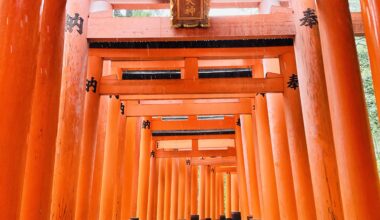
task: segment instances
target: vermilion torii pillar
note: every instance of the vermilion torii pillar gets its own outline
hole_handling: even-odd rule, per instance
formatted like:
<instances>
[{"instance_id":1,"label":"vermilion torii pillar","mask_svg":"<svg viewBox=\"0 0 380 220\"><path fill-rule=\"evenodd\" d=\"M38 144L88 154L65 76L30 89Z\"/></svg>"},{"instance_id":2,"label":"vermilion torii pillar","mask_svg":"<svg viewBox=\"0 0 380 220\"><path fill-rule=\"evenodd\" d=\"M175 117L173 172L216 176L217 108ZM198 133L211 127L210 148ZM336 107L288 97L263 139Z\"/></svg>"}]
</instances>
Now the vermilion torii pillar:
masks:
<instances>
[{"instance_id":1,"label":"vermilion torii pillar","mask_svg":"<svg viewBox=\"0 0 380 220\"><path fill-rule=\"evenodd\" d=\"M141 127L137 127L139 120L135 117L128 117L127 120L125 142L126 140L125 150L122 168L122 176L121 180L122 182L121 219L128 219L135 216L135 213L132 211L133 203L136 202L136 198L133 197L133 189L134 181L137 182L137 179L134 179L134 173L138 173L138 157L136 157L136 153L138 156L138 150L136 136L138 138L137 131Z\"/></svg>"},{"instance_id":2,"label":"vermilion torii pillar","mask_svg":"<svg viewBox=\"0 0 380 220\"><path fill-rule=\"evenodd\" d=\"M360 72L348 2L340 0L331 0L327 2L321 1L316 2L320 26L323 58L325 64L326 78L334 138L341 190L342 202L344 215L347 219L351 218L364 219L380 219L380 196L379 179L371 134L368 119ZM337 8L339 8L339 13L335 12ZM380 62L380 60L375 60L375 62Z\"/></svg>"},{"instance_id":3,"label":"vermilion torii pillar","mask_svg":"<svg viewBox=\"0 0 380 220\"><path fill-rule=\"evenodd\" d=\"M108 112L108 97L103 96L100 101L99 110L99 115L97 129L96 148L94 163L94 170L93 175L91 179L91 193L89 198L90 202L89 207L89 219L98 219L100 210L100 201L102 180L103 170L104 152L106 131L107 126Z\"/></svg>"},{"instance_id":4,"label":"vermilion torii pillar","mask_svg":"<svg viewBox=\"0 0 380 220\"><path fill-rule=\"evenodd\" d=\"M317 217L319 219L343 219L343 215L340 192L336 158L331 123L324 70L320 42L319 29L313 16L315 13L315 0L293 0L292 4L295 14L296 33L295 44L295 52L297 64L300 93L308 152Z\"/></svg>"},{"instance_id":5,"label":"vermilion torii pillar","mask_svg":"<svg viewBox=\"0 0 380 220\"><path fill-rule=\"evenodd\" d=\"M159 165L158 184L158 188L157 195L158 193L157 206L157 220L163 220L164 214L164 210L165 192L165 175L166 159L162 158L160 159L159 160Z\"/></svg>"},{"instance_id":6,"label":"vermilion torii pillar","mask_svg":"<svg viewBox=\"0 0 380 220\"><path fill-rule=\"evenodd\" d=\"M190 218L191 212L191 162L188 158L186 161L186 167L185 184L185 218L188 219Z\"/></svg>"},{"instance_id":7,"label":"vermilion torii pillar","mask_svg":"<svg viewBox=\"0 0 380 220\"><path fill-rule=\"evenodd\" d=\"M89 212L89 206L90 200L88 199L90 194L93 171L94 171L94 162L96 147L96 141L98 117L100 99L100 95L95 92L94 88L89 88L85 100L84 128L83 129L81 144L81 152L79 170L77 192L75 216L80 219L87 219ZM103 58L90 56L88 63L87 79L93 79L99 82L102 75L103 69Z\"/></svg>"},{"instance_id":8,"label":"vermilion torii pillar","mask_svg":"<svg viewBox=\"0 0 380 220\"><path fill-rule=\"evenodd\" d=\"M215 183L216 175L215 169L213 166L210 171L211 175L210 184L210 218L212 219L216 219L215 209L216 205L216 187Z\"/></svg>"},{"instance_id":9,"label":"vermilion torii pillar","mask_svg":"<svg viewBox=\"0 0 380 220\"><path fill-rule=\"evenodd\" d=\"M368 48L370 59L372 75L374 87L376 95L376 100L378 111L380 113L380 61L379 63L380 57L380 2L377 0L361 0L361 9L365 31Z\"/></svg>"},{"instance_id":10,"label":"vermilion torii pillar","mask_svg":"<svg viewBox=\"0 0 380 220\"><path fill-rule=\"evenodd\" d=\"M226 210L225 212L226 218L231 218L231 173L227 173L226 176Z\"/></svg>"},{"instance_id":11,"label":"vermilion torii pillar","mask_svg":"<svg viewBox=\"0 0 380 220\"><path fill-rule=\"evenodd\" d=\"M297 219L297 209L295 200L294 187L291 166L289 151L288 141L285 118L283 96L282 94L267 94L267 102L270 133L272 142L273 158L275 166L275 171L280 214L281 219ZM280 72L278 59L266 59L264 62L264 66L265 72L273 72L278 73Z\"/></svg>"},{"instance_id":12,"label":"vermilion torii pillar","mask_svg":"<svg viewBox=\"0 0 380 220\"><path fill-rule=\"evenodd\" d=\"M258 188L256 161L255 149L258 146L254 144L253 137L257 132L253 132L252 117L251 115L242 115L241 120L243 147L245 156L246 176L248 196L248 199L250 207L250 215L254 218L260 218L261 214L260 207L260 202Z\"/></svg>"},{"instance_id":13,"label":"vermilion torii pillar","mask_svg":"<svg viewBox=\"0 0 380 220\"><path fill-rule=\"evenodd\" d=\"M165 186L164 205L164 214L163 220L170 219L170 214L171 196L171 188L172 170L172 160L171 158L167 158L166 160L165 169Z\"/></svg>"},{"instance_id":14,"label":"vermilion torii pillar","mask_svg":"<svg viewBox=\"0 0 380 220\"><path fill-rule=\"evenodd\" d=\"M260 171L262 194L262 210L261 214L263 219L280 219L278 200L278 196L276 186L276 182L273 159L272 145L271 141L269 125L267 107L267 103L266 99L265 94L258 94L255 99L256 126L257 130L258 144L258 153ZM255 77L263 77L264 73L262 61L257 61L254 67Z\"/></svg>"},{"instance_id":15,"label":"vermilion torii pillar","mask_svg":"<svg viewBox=\"0 0 380 220\"><path fill-rule=\"evenodd\" d=\"M2 198L0 202L0 218L5 219L18 219L21 202L23 178L25 166L25 162L27 150L29 125L32 113L30 107L32 102L36 76L37 57L39 46L39 27L42 15L41 10L41 1L27 1L23 0L16 3L13 1L2 1L0 8L0 81L1 85L0 92L0 148L1 152L0 157L0 193ZM42 12L47 8L42 7ZM53 20L62 18L59 16ZM58 82L55 86L59 86Z\"/></svg>"},{"instance_id":16,"label":"vermilion torii pillar","mask_svg":"<svg viewBox=\"0 0 380 220\"><path fill-rule=\"evenodd\" d=\"M105 142L103 168L102 181L100 203L100 219L105 219L111 217L113 212L113 206L115 186L117 176L116 173L117 167L118 147L119 130L120 108L120 101L113 96L109 101L107 127Z\"/></svg>"},{"instance_id":17,"label":"vermilion torii pillar","mask_svg":"<svg viewBox=\"0 0 380 220\"><path fill-rule=\"evenodd\" d=\"M205 218L210 218L211 214L210 216L210 177L211 179L210 170L210 166L206 166L205 169Z\"/></svg>"},{"instance_id":18,"label":"vermilion torii pillar","mask_svg":"<svg viewBox=\"0 0 380 220\"><path fill-rule=\"evenodd\" d=\"M179 164L178 183L178 214L177 219L185 219L185 202L186 184L186 159L181 158L180 160L179 158Z\"/></svg>"},{"instance_id":19,"label":"vermilion torii pillar","mask_svg":"<svg viewBox=\"0 0 380 220\"><path fill-rule=\"evenodd\" d=\"M198 202L198 212L200 219L204 219L205 217L205 191L206 183L205 185L206 171L206 167L203 165L201 165L200 168L200 186Z\"/></svg>"},{"instance_id":20,"label":"vermilion torii pillar","mask_svg":"<svg viewBox=\"0 0 380 220\"><path fill-rule=\"evenodd\" d=\"M156 197L158 189L158 175L156 167L156 159L155 155L156 143L155 141L152 141L150 149L151 153L150 154L150 164L149 183L148 196L147 215L147 219L157 219L155 211L157 205L156 201Z\"/></svg>"},{"instance_id":21,"label":"vermilion torii pillar","mask_svg":"<svg viewBox=\"0 0 380 220\"><path fill-rule=\"evenodd\" d=\"M246 218L249 214L248 198L247 187L246 181L247 181L244 163L244 153L242 143L242 141L241 120L239 116L235 118L237 120L235 128L235 142L237 166L237 173L239 180L238 185L239 183L239 195L241 210L243 218ZM222 213L217 213L218 216Z\"/></svg>"},{"instance_id":22,"label":"vermilion torii pillar","mask_svg":"<svg viewBox=\"0 0 380 220\"><path fill-rule=\"evenodd\" d=\"M231 211L234 212L239 211L239 196L238 183L237 174L231 174Z\"/></svg>"},{"instance_id":23,"label":"vermilion torii pillar","mask_svg":"<svg viewBox=\"0 0 380 220\"><path fill-rule=\"evenodd\" d=\"M177 219L178 213L178 171L179 169L178 158L172 160L172 172L171 187L170 206L170 219Z\"/></svg>"},{"instance_id":24,"label":"vermilion torii pillar","mask_svg":"<svg viewBox=\"0 0 380 220\"><path fill-rule=\"evenodd\" d=\"M150 128L151 124L151 117L143 117L142 122L140 144L139 170L138 183L137 211L137 217L141 220L146 220L147 212L148 197L149 183L149 169L150 171L149 163L151 144L151 138L152 136Z\"/></svg>"},{"instance_id":25,"label":"vermilion torii pillar","mask_svg":"<svg viewBox=\"0 0 380 220\"><path fill-rule=\"evenodd\" d=\"M197 200L198 202L198 167L196 166L191 166L191 215L199 214L198 213L198 208L197 210L198 205Z\"/></svg>"},{"instance_id":26,"label":"vermilion torii pillar","mask_svg":"<svg viewBox=\"0 0 380 220\"><path fill-rule=\"evenodd\" d=\"M87 32L87 25L89 10L90 0L69 0L67 4L66 31L64 48L63 69L61 89L59 119L56 146L56 152L54 174L51 213L51 218L74 219L75 211L76 189L77 184L80 155L80 147L82 135L84 107L86 76L86 69L88 53Z\"/></svg>"},{"instance_id":27,"label":"vermilion torii pillar","mask_svg":"<svg viewBox=\"0 0 380 220\"><path fill-rule=\"evenodd\" d=\"M22 202L20 214L20 219L48 219L50 216L50 207L52 188L54 166L55 146L56 134L58 125L59 100L62 66L64 23L65 9L66 1L44 1L43 10L41 21L39 47L37 56L36 77L34 88L33 100L31 110L32 110L29 130L28 147L22 193ZM48 28L52 26L57 27L53 29ZM34 74L28 73L32 77ZM9 66L14 70L15 67ZM34 50L29 47L28 50ZM34 53L31 57L35 57ZM12 17L16 16L13 13Z\"/></svg>"},{"instance_id":28,"label":"vermilion torii pillar","mask_svg":"<svg viewBox=\"0 0 380 220\"><path fill-rule=\"evenodd\" d=\"M311 220L316 219L316 215L313 191L312 186L309 162L303 122L300 98L298 85L294 85L292 89L291 83L288 86L289 80L297 78L297 73L294 52L287 53L280 56L280 71L285 80L283 97L286 125L288 138L290 158L291 162L295 196L297 207L298 219L309 219Z\"/></svg>"}]
</instances>

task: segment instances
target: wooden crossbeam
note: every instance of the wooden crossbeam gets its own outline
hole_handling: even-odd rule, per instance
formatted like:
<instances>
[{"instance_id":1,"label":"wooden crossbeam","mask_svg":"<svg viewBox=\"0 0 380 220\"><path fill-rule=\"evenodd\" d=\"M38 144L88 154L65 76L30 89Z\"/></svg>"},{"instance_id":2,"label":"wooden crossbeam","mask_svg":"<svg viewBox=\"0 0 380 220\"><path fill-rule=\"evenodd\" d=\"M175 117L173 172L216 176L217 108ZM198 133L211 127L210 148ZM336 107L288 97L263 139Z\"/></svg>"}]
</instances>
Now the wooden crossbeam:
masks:
<instances>
[{"instance_id":1,"label":"wooden crossbeam","mask_svg":"<svg viewBox=\"0 0 380 220\"><path fill-rule=\"evenodd\" d=\"M181 80L147 80L143 81L139 80L124 80L102 79L99 88L99 93L102 95L163 95L186 94L226 94L249 93L253 95L260 93L279 93L283 92L284 86L282 77L267 79L259 78L246 78L224 79L217 79Z\"/></svg>"},{"instance_id":2,"label":"wooden crossbeam","mask_svg":"<svg viewBox=\"0 0 380 220\"><path fill-rule=\"evenodd\" d=\"M236 173L237 171L237 170L236 166L218 166L214 168L215 172L226 173Z\"/></svg>"},{"instance_id":3,"label":"wooden crossbeam","mask_svg":"<svg viewBox=\"0 0 380 220\"><path fill-rule=\"evenodd\" d=\"M198 120L194 119L194 120L190 119L185 121L163 121L160 119L153 119L151 124L151 128L152 132L157 131L162 131L185 130L198 130L202 129L204 130L231 129L235 129L235 125L236 121L233 117L227 117L223 120ZM160 140L164 137L159 137ZM191 139L198 139L196 138L188 138ZM170 137L171 140L174 137Z\"/></svg>"},{"instance_id":4,"label":"wooden crossbeam","mask_svg":"<svg viewBox=\"0 0 380 220\"><path fill-rule=\"evenodd\" d=\"M170 18L149 17L113 18L111 14L107 17L101 16L93 16L89 18L88 33L88 38L90 42L94 42L105 41L109 42L116 41L147 41L198 40L204 40L243 39L284 38L295 38L295 25L300 25L294 23L293 13L276 13L274 14L262 14L246 16L213 17L211 20L211 27L206 29L176 29L172 27ZM353 28L356 35L364 35L364 30L362 20L360 13L352 13Z\"/></svg>"},{"instance_id":5,"label":"wooden crossbeam","mask_svg":"<svg viewBox=\"0 0 380 220\"><path fill-rule=\"evenodd\" d=\"M235 135L231 134L223 134L219 135L198 135L180 136L154 136L153 135L152 140L158 141L171 140L196 140L215 139L234 139L235 137Z\"/></svg>"},{"instance_id":6,"label":"wooden crossbeam","mask_svg":"<svg viewBox=\"0 0 380 220\"><path fill-rule=\"evenodd\" d=\"M250 101L246 101L238 103L194 103L172 104L139 104L135 102L131 101L127 101L125 105L125 115L128 117L133 117L156 116L167 116L190 115L209 115L240 114L251 114L252 106Z\"/></svg>"},{"instance_id":7,"label":"wooden crossbeam","mask_svg":"<svg viewBox=\"0 0 380 220\"><path fill-rule=\"evenodd\" d=\"M175 100L182 99L180 100L195 99L216 98L253 98L257 95L256 94L248 93L237 93L235 94L228 93L224 94L180 94L160 95L121 95L120 98L122 100Z\"/></svg>"},{"instance_id":8,"label":"wooden crossbeam","mask_svg":"<svg viewBox=\"0 0 380 220\"><path fill-rule=\"evenodd\" d=\"M98 56L108 60L116 61L127 60L162 60L183 59L187 57L197 57L200 59L234 59L238 58L242 59L246 59L277 58L282 54L293 51L294 50L292 46L274 46L272 47L254 47L232 48L183 48L171 49L173 48L165 49L110 49L102 48L100 49L92 48L88 51L90 56Z\"/></svg>"},{"instance_id":9,"label":"wooden crossbeam","mask_svg":"<svg viewBox=\"0 0 380 220\"><path fill-rule=\"evenodd\" d=\"M173 151L157 150L155 154L157 158L183 158L204 157L227 157L236 156L236 153L235 148L229 148L225 150L203 150Z\"/></svg>"},{"instance_id":10,"label":"wooden crossbeam","mask_svg":"<svg viewBox=\"0 0 380 220\"><path fill-rule=\"evenodd\" d=\"M169 9L169 0L108 0L108 2L112 4L114 9L129 9L133 10L140 9ZM262 0L236 0L232 1L230 0L211 0L211 8L254 8L259 7ZM288 6L289 2L286 0L281 0L280 3L284 6Z\"/></svg>"},{"instance_id":11,"label":"wooden crossbeam","mask_svg":"<svg viewBox=\"0 0 380 220\"><path fill-rule=\"evenodd\" d=\"M161 61L116 61L112 62L112 66L115 70L119 69L138 70L177 70L185 67L185 63L184 60L163 60ZM209 68L242 68L246 67L247 68L255 65L256 59L223 59L221 60L198 60L198 67L206 69Z\"/></svg>"},{"instance_id":12,"label":"wooden crossbeam","mask_svg":"<svg viewBox=\"0 0 380 220\"><path fill-rule=\"evenodd\" d=\"M192 158L191 161L191 165L206 165L217 166L221 166L236 165L236 157L234 156L232 157L227 157L209 158Z\"/></svg>"}]
</instances>

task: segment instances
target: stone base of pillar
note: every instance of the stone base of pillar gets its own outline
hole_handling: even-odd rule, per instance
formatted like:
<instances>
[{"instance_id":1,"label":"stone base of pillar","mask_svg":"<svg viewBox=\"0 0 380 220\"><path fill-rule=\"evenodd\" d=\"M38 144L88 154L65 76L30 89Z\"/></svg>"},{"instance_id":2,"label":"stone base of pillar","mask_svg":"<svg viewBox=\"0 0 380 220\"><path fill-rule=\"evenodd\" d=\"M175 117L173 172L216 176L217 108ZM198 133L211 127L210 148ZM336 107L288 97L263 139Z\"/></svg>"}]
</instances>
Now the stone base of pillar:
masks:
<instances>
[{"instance_id":1,"label":"stone base of pillar","mask_svg":"<svg viewBox=\"0 0 380 220\"><path fill-rule=\"evenodd\" d=\"M230 219L235 220L241 220L241 213L239 212L232 212L231 214L232 218Z\"/></svg>"},{"instance_id":2,"label":"stone base of pillar","mask_svg":"<svg viewBox=\"0 0 380 220\"><path fill-rule=\"evenodd\" d=\"M194 220L199 220L199 215L191 215L191 218L189 219Z\"/></svg>"},{"instance_id":3,"label":"stone base of pillar","mask_svg":"<svg viewBox=\"0 0 380 220\"><path fill-rule=\"evenodd\" d=\"M220 215L220 220L226 220L226 216L224 215Z\"/></svg>"}]
</instances>

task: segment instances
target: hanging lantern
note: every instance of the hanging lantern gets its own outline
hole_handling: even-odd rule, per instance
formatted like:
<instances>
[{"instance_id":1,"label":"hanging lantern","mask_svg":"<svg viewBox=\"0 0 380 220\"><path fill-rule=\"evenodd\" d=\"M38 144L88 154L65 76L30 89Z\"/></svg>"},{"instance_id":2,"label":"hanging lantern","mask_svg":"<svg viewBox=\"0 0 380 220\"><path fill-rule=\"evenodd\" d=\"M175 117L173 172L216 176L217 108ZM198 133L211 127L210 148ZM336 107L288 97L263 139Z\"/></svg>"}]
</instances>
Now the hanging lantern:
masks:
<instances>
[{"instance_id":1,"label":"hanging lantern","mask_svg":"<svg viewBox=\"0 0 380 220\"><path fill-rule=\"evenodd\" d=\"M178 28L181 27L209 27L209 16L208 18L209 10L209 4L210 0L171 0L170 3L171 8L172 22L173 26Z\"/></svg>"}]
</instances>

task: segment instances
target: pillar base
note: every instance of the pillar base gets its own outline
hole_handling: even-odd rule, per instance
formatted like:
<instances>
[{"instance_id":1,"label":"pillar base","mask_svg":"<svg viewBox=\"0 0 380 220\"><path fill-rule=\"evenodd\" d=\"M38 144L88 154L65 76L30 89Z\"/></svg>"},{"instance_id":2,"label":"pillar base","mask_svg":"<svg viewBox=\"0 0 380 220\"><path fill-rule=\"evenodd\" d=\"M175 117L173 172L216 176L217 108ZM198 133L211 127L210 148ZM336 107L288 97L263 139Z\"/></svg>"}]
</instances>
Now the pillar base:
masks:
<instances>
[{"instance_id":1,"label":"pillar base","mask_svg":"<svg viewBox=\"0 0 380 220\"><path fill-rule=\"evenodd\" d=\"M189 219L194 220L199 220L199 215L191 215L191 218Z\"/></svg>"},{"instance_id":2,"label":"pillar base","mask_svg":"<svg viewBox=\"0 0 380 220\"><path fill-rule=\"evenodd\" d=\"M226 220L226 216L224 215L220 215L220 220Z\"/></svg>"},{"instance_id":3,"label":"pillar base","mask_svg":"<svg viewBox=\"0 0 380 220\"><path fill-rule=\"evenodd\" d=\"M231 214L232 218L230 219L235 220L241 220L241 213L239 212L232 212Z\"/></svg>"},{"instance_id":4,"label":"pillar base","mask_svg":"<svg viewBox=\"0 0 380 220\"><path fill-rule=\"evenodd\" d=\"M139 218L135 217L131 218L129 219L131 220L139 220Z\"/></svg>"}]
</instances>

